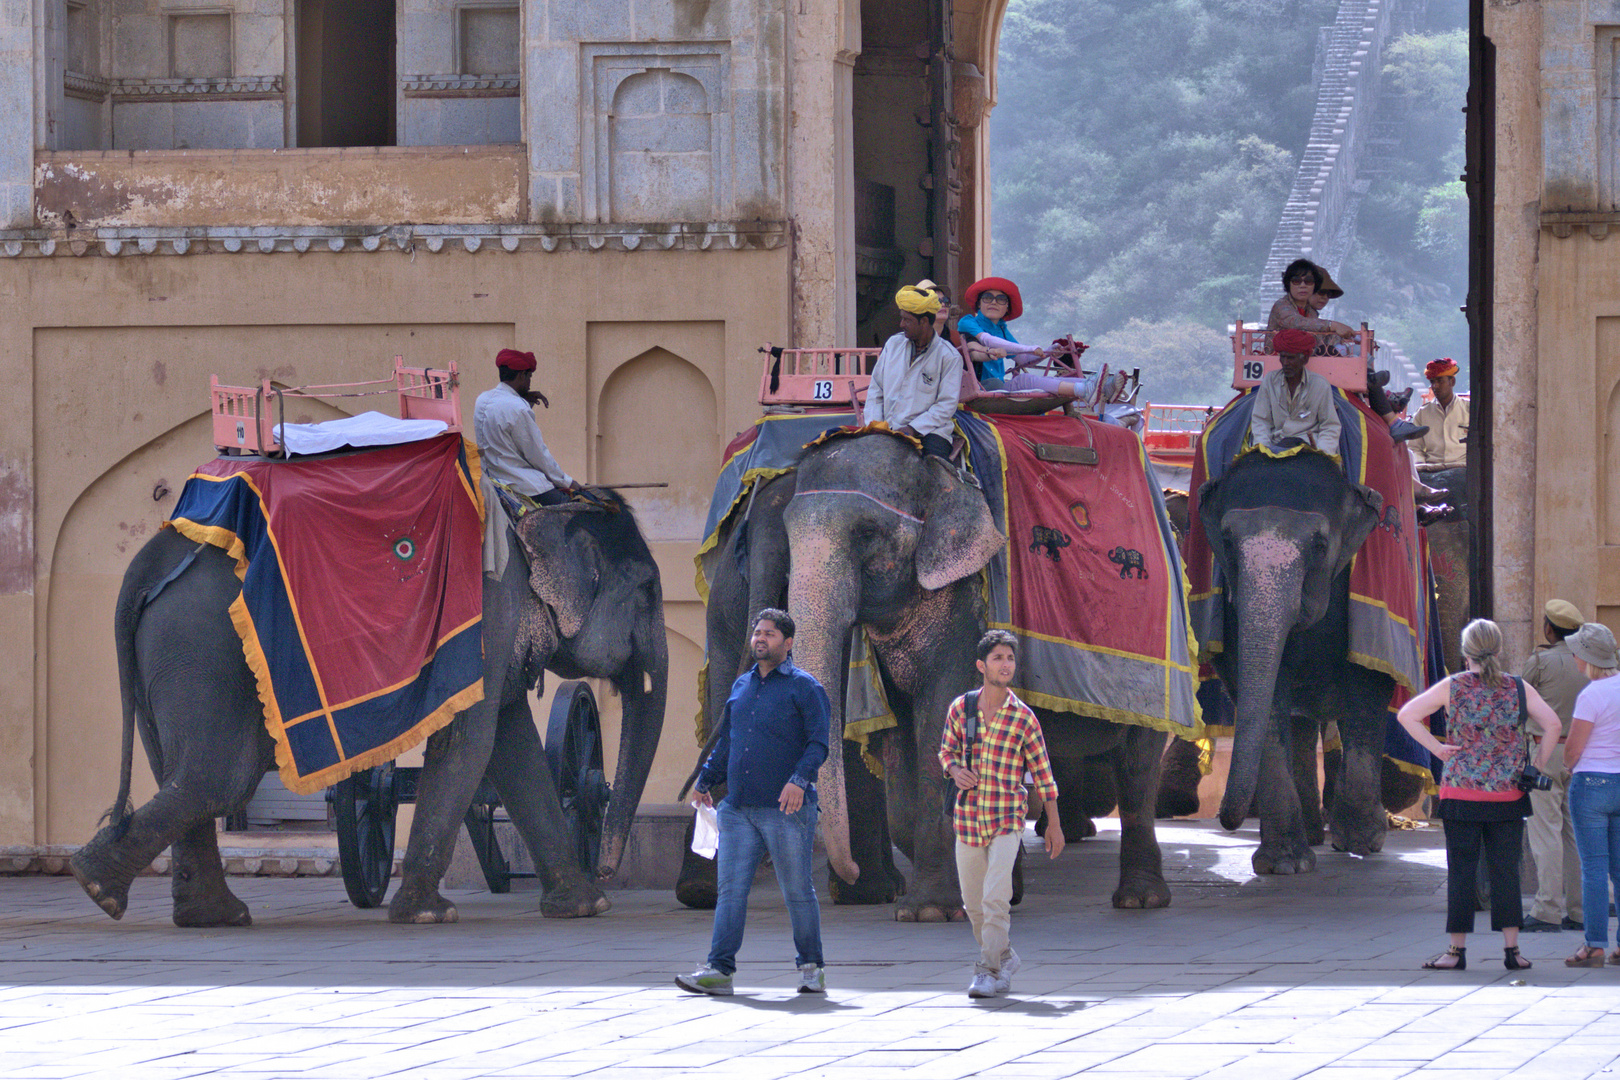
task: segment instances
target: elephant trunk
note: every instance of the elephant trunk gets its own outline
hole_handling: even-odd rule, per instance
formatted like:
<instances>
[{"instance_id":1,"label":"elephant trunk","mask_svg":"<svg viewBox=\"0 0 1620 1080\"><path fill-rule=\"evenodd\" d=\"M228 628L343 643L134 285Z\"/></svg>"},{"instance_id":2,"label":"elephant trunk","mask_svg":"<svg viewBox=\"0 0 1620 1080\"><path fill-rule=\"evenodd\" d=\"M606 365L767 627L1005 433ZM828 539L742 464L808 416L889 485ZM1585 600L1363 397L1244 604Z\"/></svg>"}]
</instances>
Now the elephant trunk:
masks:
<instances>
[{"instance_id":1,"label":"elephant trunk","mask_svg":"<svg viewBox=\"0 0 1620 1080\"><path fill-rule=\"evenodd\" d=\"M666 706L668 671L668 646L663 618L661 590L655 586L650 608L639 621L633 635L633 652L621 675L614 680L622 700L622 720L613 791L605 821L597 874L604 879L611 877L619 867L660 740Z\"/></svg>"},{"instance_id":2,"label":"elephant trunk","mask_svg":"<svg viewBox=\"0 0 1620 1080\"><path fill-rule=\"evenodd\" d=\"M1300 616L1306 575L1304 560L1297 544L1270 532L1248 536L1235 543L1235 570L1231 585L1238 640L1233 751L1219 818L1222 827L1233 831L1242 825L1254 800L1266 741L1271 735L1278 674L1289 635Z\"/></svg>"},{"instance_id":3,"label":"elephant trunk","mask_svg":"<svg viewBox=\"0 0 1620 1080\"><path fill-rule=\"evenodd\" d=\"M845 646L857 614L859 571L833 541L835 530L817 521L814 514L800 514L790 519L789 531L793 560L789 584L788 610L794 617L796 628L793 652L795 665L813 675L827 691L831 707L827 757L819 773L821 831L831 869L848 884L856 883L861 869L853 859L842 740L844 722Z\"/></svg>"}]
</instances>

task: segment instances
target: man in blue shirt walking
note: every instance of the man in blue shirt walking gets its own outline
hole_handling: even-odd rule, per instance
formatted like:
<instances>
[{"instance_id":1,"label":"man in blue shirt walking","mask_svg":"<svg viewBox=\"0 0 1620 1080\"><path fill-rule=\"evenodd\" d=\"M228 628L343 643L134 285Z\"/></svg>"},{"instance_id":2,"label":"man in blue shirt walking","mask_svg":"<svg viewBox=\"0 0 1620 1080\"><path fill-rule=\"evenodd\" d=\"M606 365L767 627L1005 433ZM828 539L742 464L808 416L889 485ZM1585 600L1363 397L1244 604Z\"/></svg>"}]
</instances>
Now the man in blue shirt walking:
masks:
<instances>
[{"instance_id":1,"label":"man in blue shirt walking","mask_svg":"<svg viewBox=\"0 0 1620 1080\"><path fill-rule=\"evenodd\" d=\"M813 676L795 667L789 658L795 628L793 618L782 609L766 608L757 615L751 641L755 665L733 683L717 744L704 763L695 787L699 802L713 806L708 790L724 778L729 792L717 810L719 841L717 856L718 893L710 955L704 969L676 977L677 986L692 993L732 995L736 953L742 944L749 892L761 857L770 854L793 927L800 993L825 993L818 901L812 881L812 853L819 812L814 781L829 747L830 705L825 691Z\"/></svg>"}]
</instances>

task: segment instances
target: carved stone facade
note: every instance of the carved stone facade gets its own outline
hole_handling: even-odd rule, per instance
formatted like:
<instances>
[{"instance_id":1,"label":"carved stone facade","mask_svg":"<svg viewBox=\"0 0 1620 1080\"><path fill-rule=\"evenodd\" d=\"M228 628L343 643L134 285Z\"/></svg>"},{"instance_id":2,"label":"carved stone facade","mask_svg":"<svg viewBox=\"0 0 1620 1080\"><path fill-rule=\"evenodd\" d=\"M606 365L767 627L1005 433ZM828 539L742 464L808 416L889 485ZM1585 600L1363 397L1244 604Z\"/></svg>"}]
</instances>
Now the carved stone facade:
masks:
<instances>
[{"instance_id":1,"label":"carved stone facade","mask_svg":"<svg viewBox=\"0 0 1620 1080\"><path fill-rule=\"evenodd\" d=\"M116 787L119 714L110 630L112 605L126 561L162 522L190 469L209 456L207 377L297 385L377 378L396 355L463 370L463 412L494 380L492 354L508 344L536 350L552 407L539 420L564 467L591 482L667 482L632 499L662 569L672 665L668 722L646 798L671 799L688 769L704 626L691 566L723 445L756 418L759 343L841 344L856 338L858 280L876 310L899 279L941 275L925 252L931 136L915 116L938 43L900 0L599 0L0 0L0 299L0 368L11 391L0 402L0 846L82 843ZM927 121L956 129L960 276L984 270L983 121L994 99L994 37L1004 6L963 0L953 7L952 109ZM857 221L858 190L889 190L876 231ZM341 400L294 419L340 416ZM602 694L611 742L617 702ZM152 784L137 764L137 797Z\"/></svg>"}]
</instances>

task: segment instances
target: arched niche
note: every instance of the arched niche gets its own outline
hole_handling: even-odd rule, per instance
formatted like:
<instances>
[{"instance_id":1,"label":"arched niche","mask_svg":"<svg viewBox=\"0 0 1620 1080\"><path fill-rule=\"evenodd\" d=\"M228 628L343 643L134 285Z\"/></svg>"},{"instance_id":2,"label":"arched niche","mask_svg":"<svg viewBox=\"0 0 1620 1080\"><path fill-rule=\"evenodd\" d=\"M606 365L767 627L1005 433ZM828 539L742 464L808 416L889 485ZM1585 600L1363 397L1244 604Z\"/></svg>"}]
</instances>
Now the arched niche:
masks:
<instances>
[{"instance_id":1,"label":"arched niche","mask_svg":"<svg viewBox=\"0 0 1620 1080\"><path fill-rule=\"evenodd\" d=\"M211 413L201 412L144 444L104 471L73 500L54 539L46 597L42 656L46 685L44 752L35 760L36 783L45 793L45 821L40 823L46 843L83 843L89 839L117 789L121 730L121 704L112 627L117 596L128 563L171 514L188 475L207 457L212 443ZM132 770L136 806L148 799L156 788L143 750L137 748ZM318 400L300 405L300 413L317 422L347 414Z\"/></svg>"},{"instance_id":2,"label":"arched niche","mask_svg":"<svg viewBox=\"0 0 1620 1080\"><path fill-rule=\"evenodd\" d=\"M662 347L653 347L614 369L604 384L596 408L597 478L604 483L667 483L669 487L627 491L645 537L650 541L699 541L713 488L719 451L717 398L711 382L699 368Z\"/></svg>"},{"instance_id":3,"label":"arched niche","mask_svg":"<svg viewBox=\"0 0 1620 1080\"><path fill-rule=\"evenodd\" d=\"M667 68L651 68L625 79L614 94L609 133L612 219L626 222L701 221L715 217L713 123L708 92L696 77Z\"/></svg>"}]
</instances>

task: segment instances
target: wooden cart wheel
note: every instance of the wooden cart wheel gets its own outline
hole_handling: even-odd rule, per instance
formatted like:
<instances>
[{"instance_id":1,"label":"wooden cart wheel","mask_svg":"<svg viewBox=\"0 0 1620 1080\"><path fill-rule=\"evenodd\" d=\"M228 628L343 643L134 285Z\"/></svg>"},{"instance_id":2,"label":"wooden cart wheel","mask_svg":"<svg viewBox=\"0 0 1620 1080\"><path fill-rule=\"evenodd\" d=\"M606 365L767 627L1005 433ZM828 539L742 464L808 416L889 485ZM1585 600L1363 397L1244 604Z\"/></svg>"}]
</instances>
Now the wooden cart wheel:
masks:
<instances>
[{"instance_id":1,"label":"wooden cart wheel","mask_svg":"<svg viewBox=\"0 0 1620 1080\"><path fill-rule=\"evenodd\" d=\"M550 713L545 749L567 823L575 859L583 871L594 875L599 859L604 819L611 794L605 775L599 715L593 693L587 682L571 681L561 684Z\"/></svg>"},{"instance_id":2,"label":"wooden cart wheel","mask_svg":"<svg viewBox=\"0 0 1620 1080\"><path fill-rule=\"evenodd\" d=\"M396 801L393 780L394 765L389 764L356 773L333 786L328 794L334 808L339 852L345 889L352 903L359 908L374 908L383 903L392 873L394 857Z\"/></svg>"}]
</instances>

